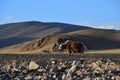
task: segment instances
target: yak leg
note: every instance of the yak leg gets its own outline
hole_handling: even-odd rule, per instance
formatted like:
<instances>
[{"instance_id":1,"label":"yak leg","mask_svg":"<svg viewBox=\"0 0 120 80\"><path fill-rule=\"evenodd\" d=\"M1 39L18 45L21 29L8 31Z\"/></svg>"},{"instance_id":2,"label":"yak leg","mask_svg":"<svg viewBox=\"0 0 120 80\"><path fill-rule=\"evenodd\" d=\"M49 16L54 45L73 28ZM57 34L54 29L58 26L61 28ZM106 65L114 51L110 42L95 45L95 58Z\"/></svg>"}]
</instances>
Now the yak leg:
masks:
<instances>
[{"instance_id":1,"label":"yak leg","mask_svg":"<svg viewBox=\"0 0 120 80\"><path fill-rule=\"evenodd\" d=\"M81 54L79 55L84 56L84 51L79 53Z\"/></svg>"},{"instance_id":2,"label":"yak leg","mask_svg":"<svg viewBox=\"0 0 120 80\"><path fill-rule=\"evenodd\" d=\"M78 50L76 49L73 50L74 53L78 53Z\"/></svg>"},{"instance_id":3,"label":"yak leg","mask_svg":"<svg viewBox=\"0 0 120 80\"><path fill-rule=\"evenodd\" d=\"M69 57L71 54L71 49L67 49L67 52L66 52Z\"/></svg>"},{"instance_id":4,"label":"yak leg","mask_svg":"<svg viewBox=\"0 0 120 80\"><path fill-rule=\"evenodd\" d=\"M82 48L81 51L82 57L84 54L84 48Z\"/></svg>"}]
</instances>

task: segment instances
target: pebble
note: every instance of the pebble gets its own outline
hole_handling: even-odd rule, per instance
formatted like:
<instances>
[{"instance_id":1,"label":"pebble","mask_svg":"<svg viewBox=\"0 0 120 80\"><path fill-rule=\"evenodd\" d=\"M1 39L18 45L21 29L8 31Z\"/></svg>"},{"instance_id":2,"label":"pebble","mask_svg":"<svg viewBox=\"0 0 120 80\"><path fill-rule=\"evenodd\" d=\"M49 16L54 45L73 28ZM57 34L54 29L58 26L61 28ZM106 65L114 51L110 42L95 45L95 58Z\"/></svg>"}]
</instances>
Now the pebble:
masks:
<instances>
[{"instance_id":1,"label":"pebble","mask_svg":"<svg viewBox=\"0 0 120 80\"><path fill-rule=\"evenodd\" d=\"M29 70L38 69L39 67L39 65L33 61L31 61L29 65Z\"/></svg>"},{"instance_id":2,"label":"pebble","mask_svg":"<svg viewBox=\"0 0 120 80\"><path fill-rule=\"evenodd\" d=\"M25 77L25 80L32 80L34 78L32 76L29 76Z\"/></svg>"}]
</instances>

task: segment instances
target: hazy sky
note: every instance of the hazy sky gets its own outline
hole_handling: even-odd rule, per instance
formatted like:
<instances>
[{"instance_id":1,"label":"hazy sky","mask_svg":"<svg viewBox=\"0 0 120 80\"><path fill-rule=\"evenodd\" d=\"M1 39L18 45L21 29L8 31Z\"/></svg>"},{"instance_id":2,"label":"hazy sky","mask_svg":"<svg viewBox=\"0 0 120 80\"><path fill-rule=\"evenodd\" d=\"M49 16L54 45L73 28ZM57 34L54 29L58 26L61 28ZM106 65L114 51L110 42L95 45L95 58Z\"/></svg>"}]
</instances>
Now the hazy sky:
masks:
<instances>
[{"instance_id":1,"label":"hazy sky","mask_svg":"<svg viewBox=\"0 0 120 80\"><path fill-rule=\"evenodd\" d=\"M120 29L120 0L0 0L0 24L2 24L14 22L34 21L51 22L59 22L76 24L81 25L79 24L86 25L102 28L107 28Z\"/></svg>"}]
</instances>

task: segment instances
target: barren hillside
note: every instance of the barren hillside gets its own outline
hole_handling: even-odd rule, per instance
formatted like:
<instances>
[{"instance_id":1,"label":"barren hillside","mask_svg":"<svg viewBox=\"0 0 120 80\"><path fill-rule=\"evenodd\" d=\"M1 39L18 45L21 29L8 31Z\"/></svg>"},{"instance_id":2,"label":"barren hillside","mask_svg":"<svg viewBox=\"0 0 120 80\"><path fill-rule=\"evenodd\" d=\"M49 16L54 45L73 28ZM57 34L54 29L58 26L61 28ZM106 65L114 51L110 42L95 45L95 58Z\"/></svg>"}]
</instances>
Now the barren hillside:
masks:
<instances>
[{"instance_id":1,"label":"barren hillside","mask_svg":"<svg viewBox=\"0 0 120 80\"><path fill-rule=\"evenodd\" d=\"M3 53L14 53L12 52L16 53L16 52L21 53L25 53L42 52L54 52L58 51L58 46L59 44L64 42L66 40L70 40L84 42L88 49L89 50L99 50L116 49L120 49L120 38L117 36L120 36L120 31L111 30L95 29L87 29L85 30L80 30L72 32L60 34L55 35L51 35L43 37L43 38L31 41L16 45L1 49L0 52Z\"/></svg>"},{"instance_id":2,"label":"barren hillside","mask_svg":"<svg viewBox=\"0 0 120 80\"><path fill-rule=\"evenodd\" d=\"M54 34L65 33L78 30L88 29L91 27L84 26L80 26L69 24L64 23L48 22L50 23L46 22L30 21L26 22L21 22L6 24L0 25L0 48L6 47L22 43L23 42L24 42L36 39L41 38L48 35Z\"/></svg>"}]
</instances>

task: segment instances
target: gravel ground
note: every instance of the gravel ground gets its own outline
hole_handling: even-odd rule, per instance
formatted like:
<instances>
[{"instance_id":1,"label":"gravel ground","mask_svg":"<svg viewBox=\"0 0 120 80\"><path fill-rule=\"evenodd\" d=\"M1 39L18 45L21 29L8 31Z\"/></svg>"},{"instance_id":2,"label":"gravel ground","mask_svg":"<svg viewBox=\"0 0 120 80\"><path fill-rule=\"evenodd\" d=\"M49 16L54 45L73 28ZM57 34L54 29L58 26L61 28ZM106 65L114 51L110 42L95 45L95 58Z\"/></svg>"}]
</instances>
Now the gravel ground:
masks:
<instances>
[{"instance_id":1,"label":"gravel ground","mask_svg":"<svg viewBox=\"0 0 120 80\"><path fill-rule=\"evenodd\" d=\"M68 56L65 54L49 54L45 53L43 54L5 54L0 54L0 80L120 80L120 54L86 54L84 55L76 54L69 56Z\"/></svg>"}]
</instances>

